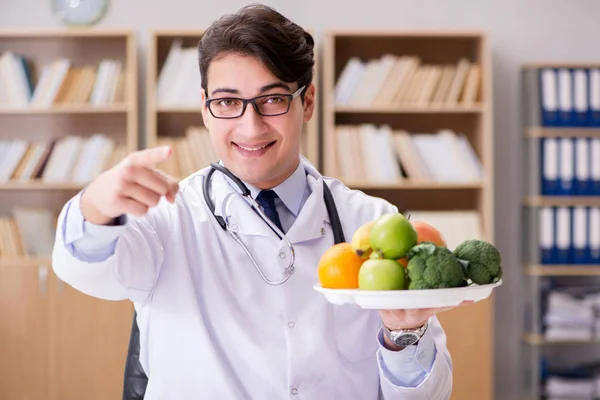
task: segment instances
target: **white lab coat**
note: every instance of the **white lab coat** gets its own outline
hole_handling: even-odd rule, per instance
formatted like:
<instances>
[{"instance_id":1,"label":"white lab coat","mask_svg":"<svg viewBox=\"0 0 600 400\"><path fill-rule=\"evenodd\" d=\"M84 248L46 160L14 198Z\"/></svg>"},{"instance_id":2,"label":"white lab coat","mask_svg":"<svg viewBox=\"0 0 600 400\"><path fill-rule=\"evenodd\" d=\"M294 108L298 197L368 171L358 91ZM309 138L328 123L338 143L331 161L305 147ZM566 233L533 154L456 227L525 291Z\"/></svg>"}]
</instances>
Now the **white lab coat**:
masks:
<instances>
[{"instance_id":1,"label":"white lab coat","mask_svg":"<svg viewBox=\"0 0 600 400\"><path fill-rule=\"evenodd\" d=\"M102 262L86 262L74 257L58 233L53 256L53 269L62 280L89 295L109 300L131 299L136 306L141 336L141 361L150 379L145 400L170 399L247 399L258 400L296 398L315 400L351 399L363 400L378 399L448 399L452 388L452 364L446 346L444 333L436 318L431 319L427 339L434 342L436 354L431 371L418 387L404 387L395 383L383 369L377 336L381 325L377 312L352 306L333 306L312 288L318 280L317 267L320 256L335 242L323 197L322 181L326 180L333 195L347 241L361 224L396 209L386 201L348 189L339 181L323 177L304 159L312 192L287 235L295 247L296 272L284 286L272 287L264 283L239 245L220 228L204 202L201 185L208 169L197 172L181 182L176 205L164 201L142 218L130 218L126 226L110 228L121 230L114 255ZM211 188L217 214L226 216L270 279L278 279L290 256L290 251L249 207L220 172L214 172ZM76 196L62 211L57 232L62 232L62 215L69 206L79 207ZM412 358L421 359L417 349Z\"/></svg>"}]
</instances>

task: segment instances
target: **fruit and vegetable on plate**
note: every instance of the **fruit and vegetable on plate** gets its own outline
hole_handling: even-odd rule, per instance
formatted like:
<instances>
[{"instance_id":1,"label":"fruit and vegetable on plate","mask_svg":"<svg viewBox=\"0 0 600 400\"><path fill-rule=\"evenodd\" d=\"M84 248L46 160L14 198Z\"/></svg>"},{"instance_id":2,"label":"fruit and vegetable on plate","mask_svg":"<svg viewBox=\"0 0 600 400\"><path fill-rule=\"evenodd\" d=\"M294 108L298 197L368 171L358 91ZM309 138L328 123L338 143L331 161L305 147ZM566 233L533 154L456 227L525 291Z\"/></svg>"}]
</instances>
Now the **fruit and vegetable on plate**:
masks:
<instances>
[{"instance_id":1,"label":"fruit and vegetable on plate","mask_svg":"<svg viewBox=\"0 0 600 400\"><path fill-rule=\"evenodd\" d=\"M400 213L390 213L362 225L353 235L350 243L346 242L333 245L321 257L318 268L319 281L323 288L339 289L386 290L404 290L448 288L497 283L502 278L501 255L495 246L483 240L471 239L463 241L452 251L448 248L445 240L440 232L430 224L420 221L412 221Z\"/></svg>"}]
</instances>

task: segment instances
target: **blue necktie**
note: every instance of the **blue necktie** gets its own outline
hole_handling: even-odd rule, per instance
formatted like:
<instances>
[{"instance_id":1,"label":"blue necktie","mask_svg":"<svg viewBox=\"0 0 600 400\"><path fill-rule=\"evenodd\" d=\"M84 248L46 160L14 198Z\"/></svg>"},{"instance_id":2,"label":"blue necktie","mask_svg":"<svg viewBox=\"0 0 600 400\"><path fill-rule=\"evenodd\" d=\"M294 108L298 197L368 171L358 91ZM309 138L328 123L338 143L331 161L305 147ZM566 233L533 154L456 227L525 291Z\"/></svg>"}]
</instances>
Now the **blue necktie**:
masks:
<instances>
[{"instance_id":1,"label":"blue necktie","mask_svg":"<svg viewBox=\"0 0 600 400\"><path fill-rule=\"evenodd\" d=\"M278 213L276 209L274 199L278 197L276 193L272 190L262 190L257 197L256 201L260 204L268 218L283 232L283 229L279 217Z\"/></svg>"}]
</instances>

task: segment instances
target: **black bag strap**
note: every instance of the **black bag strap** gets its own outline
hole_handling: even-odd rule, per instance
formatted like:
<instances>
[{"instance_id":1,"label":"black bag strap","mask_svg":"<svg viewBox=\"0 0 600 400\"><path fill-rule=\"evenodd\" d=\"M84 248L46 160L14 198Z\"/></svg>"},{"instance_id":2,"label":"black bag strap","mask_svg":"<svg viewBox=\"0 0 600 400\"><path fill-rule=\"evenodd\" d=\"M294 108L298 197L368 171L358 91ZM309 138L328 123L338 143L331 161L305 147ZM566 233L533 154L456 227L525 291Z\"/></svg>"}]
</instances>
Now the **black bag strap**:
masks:
<instances>
[{"instance_id":1,"label":"black bag strap","mask_svg":"<svg viewBox=\"0 0 600 400\"><path fill-rule=\"evenodd\" d=\"M145 395L148 379L139 360L140 352L140 337L139 328L137 324L137 313L134 312L125 369L124 379L123 400L143 400ZM323 181L324 199L326 207L332 226L335 244L345 242L345 239L341 223L333 197L326 183Z\"/></svg>"}]
</instances>

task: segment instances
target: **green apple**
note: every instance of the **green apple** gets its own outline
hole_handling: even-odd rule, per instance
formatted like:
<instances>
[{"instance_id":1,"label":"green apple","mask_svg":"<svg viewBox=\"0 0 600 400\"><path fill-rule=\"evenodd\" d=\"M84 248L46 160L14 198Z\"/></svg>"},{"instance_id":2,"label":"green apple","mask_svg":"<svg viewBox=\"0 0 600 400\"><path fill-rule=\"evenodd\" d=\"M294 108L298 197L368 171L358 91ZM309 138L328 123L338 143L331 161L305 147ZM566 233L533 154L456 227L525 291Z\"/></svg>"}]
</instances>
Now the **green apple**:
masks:
<instances>
[{"instance_id":1,"label":"green apple","mask_svg":"<svg viewBox=\"0 0 600 400\"><path fill-rule=\"evenodd\" d=\"M388 213L377 219L371 229L370 236L370 243L373 251L379 253L382 258L398 260L407 254L408 250L417 244L417 233L414 227L409 220L400 213Z\"/></svg>"},{"instance_id":2,"label":"green apple","mask_svg":"<svg viewBox=\"0 0 600 400\"><path fill-rule=\"evenodd\" d=\"M366 260L362 265L359 271L358 281L359 289L364 290L399 290L406 289L406 273L402 265L395 260L379 258L374 257Z\"/></svg>"}]
</instances>

